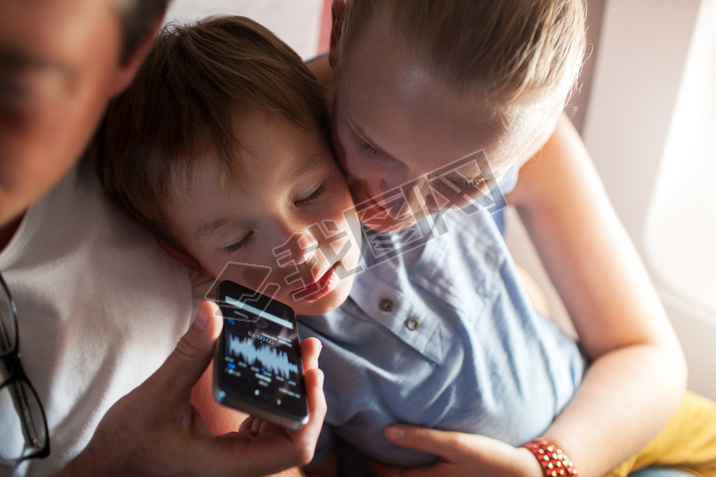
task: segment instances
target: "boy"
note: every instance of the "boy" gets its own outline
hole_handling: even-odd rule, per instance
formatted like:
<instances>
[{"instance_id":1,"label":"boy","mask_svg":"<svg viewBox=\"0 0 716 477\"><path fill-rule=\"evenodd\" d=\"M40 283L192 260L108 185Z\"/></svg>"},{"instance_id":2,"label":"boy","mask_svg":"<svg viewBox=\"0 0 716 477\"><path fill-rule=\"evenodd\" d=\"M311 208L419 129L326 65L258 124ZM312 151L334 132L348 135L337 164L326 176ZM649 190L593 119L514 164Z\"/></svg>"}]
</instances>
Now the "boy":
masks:
<instances>
[{"instance_id":1,"label":"boy","mask_svg":"<svg viewBox=\"0 0 716 477\"><path fill-rule=\"evenodd\" d=\"M321 314L339 306L347 298L360 256L356 218L345 180L330 147L323 93L299 57L260 25L239 17L209 20L193 28L178 28L162 33L138 75L139 81L110 105L108 115L93 144L97 169L110 195L120 201L163 240L163 245L176 257L196 266L210 276L226 278L263 292L265 284L283 284L275 298L294 307L299 314ZM279 264L274 249L284 247L291 258Z\"/></svg>"}]
</instances>

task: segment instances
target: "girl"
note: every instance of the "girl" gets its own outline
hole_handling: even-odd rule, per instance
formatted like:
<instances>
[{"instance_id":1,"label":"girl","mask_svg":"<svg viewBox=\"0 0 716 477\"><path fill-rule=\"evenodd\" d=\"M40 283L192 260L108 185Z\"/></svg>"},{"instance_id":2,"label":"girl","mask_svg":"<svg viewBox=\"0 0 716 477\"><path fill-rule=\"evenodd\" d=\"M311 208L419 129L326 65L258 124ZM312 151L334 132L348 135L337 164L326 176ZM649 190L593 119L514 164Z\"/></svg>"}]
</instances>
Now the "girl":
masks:
<instances>
[{"instance_id":1,"label":"girl","mask_svg":"<svg viewBox=\"0 0 716 477\"><path fill-rule=\"evenodd\" d=\"M513 189L503 189L510 204L515 206L572 318L579 337L579 343L590 364L573 398L541 436L563 449L583 475L604 475L642 449L668 422L683 399L687 373L680 347L641 262L611 207L580 138L562 111L572 90L582 59L585 40L582 1L576 0L496 1L460 0L452 1L334 0L330 60L331 72L320 62L313 65L315 74L333 87L332 130L335 150L346 172L356 203L385 212L382 217L367 224L383 232L403 229L417 223L411 216L442 212L425 181L417 181L456 160L482 150L487 161L483 168L475 163L457 171L462 188L475 187L474 196L482 193L479 187L501 177L503 185L518 172L520 177ZM386 429L386 436L398 444L442 457L428 472L461 475L540 475L530 450L507 445L482 437L401 426ZM662 450L637 465L678 465L700 460L690 471L714 472L714 456L696 456L693 449L670 461ZM693 431L669 426L665 432L685 450L685 440L706 438ZM689 396L676 418L686 421L685 411L714 413L711 403L694 404ZM399 186L406 203L398 208L388 200ZM634 458L615 472L624 476L634 464Z\"/></svg>"}]
</instances>

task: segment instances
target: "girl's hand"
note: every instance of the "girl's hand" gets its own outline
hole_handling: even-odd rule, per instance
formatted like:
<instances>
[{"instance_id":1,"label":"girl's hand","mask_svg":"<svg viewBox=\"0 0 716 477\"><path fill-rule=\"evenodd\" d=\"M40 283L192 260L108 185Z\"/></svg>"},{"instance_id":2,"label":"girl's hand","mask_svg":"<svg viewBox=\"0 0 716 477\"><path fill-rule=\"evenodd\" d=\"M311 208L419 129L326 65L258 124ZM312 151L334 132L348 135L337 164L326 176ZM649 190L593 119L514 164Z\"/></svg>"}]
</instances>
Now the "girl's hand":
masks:
<instances>
[{"instance_id":1,"label":"girl's hand","mask_svg":"<svg viewBox=\"0 0 716 477\"><path fill-rule=\"evenodd\" d=\"M524 448L516 448L498 440L479 435L456 432L443 431L406 425L394 425L386 428L385 436L397 445L440 456L440 460L435 464L423 467L405 468L387 466L376 462L371 463L374 472L379 477L420 477L451 476L462 477L466 475L473 475L483 477L542 477L543 473L539 464L531 452Z\"/></svg>"}]
</instances>

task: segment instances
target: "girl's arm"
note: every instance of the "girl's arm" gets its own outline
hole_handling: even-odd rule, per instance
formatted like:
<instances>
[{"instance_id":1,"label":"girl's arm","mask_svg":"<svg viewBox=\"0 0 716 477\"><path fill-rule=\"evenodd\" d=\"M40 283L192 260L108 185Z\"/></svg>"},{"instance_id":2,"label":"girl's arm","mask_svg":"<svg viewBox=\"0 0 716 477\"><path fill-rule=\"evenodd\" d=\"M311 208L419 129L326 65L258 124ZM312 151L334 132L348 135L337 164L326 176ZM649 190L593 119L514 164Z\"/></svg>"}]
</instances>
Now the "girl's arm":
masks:
<instances>
[{"instance_id":1,"label":"girl's arm","mask_svg":"<svg viewBox=\"0 0 716 477\"><path fill-rule=\"evenodd\" d=\"M660 431L678 407L686 387L686 367L680 346L642 263L612 208L584 145L569 119L564 114L558 123L555 132L535 158L521 167L519 182L507 199L517 210L536 248L572 319L582 346L592 363L573 399L543 436L563 449L584 476L602 475L635 453Z\"/></svg>"}]
</instances>

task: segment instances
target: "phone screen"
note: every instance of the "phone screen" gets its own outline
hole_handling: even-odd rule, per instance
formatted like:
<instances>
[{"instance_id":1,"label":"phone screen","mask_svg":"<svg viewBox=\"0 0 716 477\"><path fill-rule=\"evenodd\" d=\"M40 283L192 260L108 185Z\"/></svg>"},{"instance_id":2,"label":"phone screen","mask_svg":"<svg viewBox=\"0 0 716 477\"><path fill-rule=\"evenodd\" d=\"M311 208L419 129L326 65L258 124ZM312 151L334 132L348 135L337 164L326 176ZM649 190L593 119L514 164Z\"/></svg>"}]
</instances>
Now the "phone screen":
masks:
<instances>
[{"instance_id":1,"label":"phone screen","mask_svg":"<svg viewBox=\"0 0 716 477\"><path fill-rule=\"evenodd\" d=\"M271 421L290 427L300 426L308 417L300 357L299 340L295 316L291 308L231 282L222 282L220 304L225 320L214 366L218 368L215 378L215 394L219 401Z\"/></svg>"}]
</instances>

